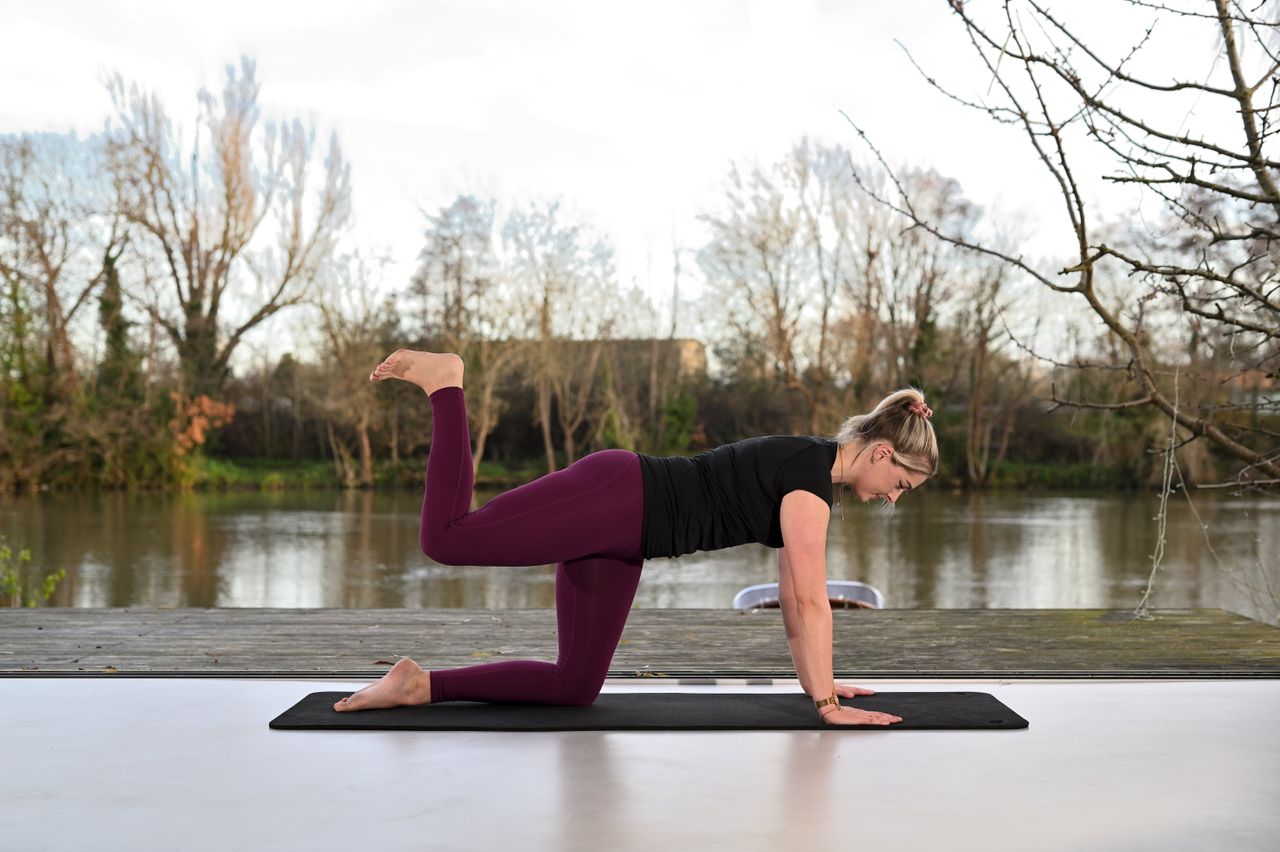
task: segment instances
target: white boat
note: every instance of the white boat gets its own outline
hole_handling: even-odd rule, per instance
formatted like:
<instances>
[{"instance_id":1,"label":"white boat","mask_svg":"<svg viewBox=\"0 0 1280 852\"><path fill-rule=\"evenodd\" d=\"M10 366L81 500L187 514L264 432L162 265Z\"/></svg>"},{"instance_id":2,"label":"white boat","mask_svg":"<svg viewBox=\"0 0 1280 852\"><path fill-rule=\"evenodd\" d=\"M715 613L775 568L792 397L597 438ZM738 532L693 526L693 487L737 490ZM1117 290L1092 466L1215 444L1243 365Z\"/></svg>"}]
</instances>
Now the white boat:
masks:
<instances>
[{"instance_id":1,"label":"white boat","mask_svg":"<svg viewBox=\"0 0 1280 852\"><path fill-rule=\"evenodd\" d=\"M849 580L828 580L827 585L828 598L833 608L873 608L882 609L885 605L885 597L880 591L870 584ZM764 583L746 587L739 591L733 599L733 608L741 610L780 607L778 583Z\"/></svg>"}]
</instances>

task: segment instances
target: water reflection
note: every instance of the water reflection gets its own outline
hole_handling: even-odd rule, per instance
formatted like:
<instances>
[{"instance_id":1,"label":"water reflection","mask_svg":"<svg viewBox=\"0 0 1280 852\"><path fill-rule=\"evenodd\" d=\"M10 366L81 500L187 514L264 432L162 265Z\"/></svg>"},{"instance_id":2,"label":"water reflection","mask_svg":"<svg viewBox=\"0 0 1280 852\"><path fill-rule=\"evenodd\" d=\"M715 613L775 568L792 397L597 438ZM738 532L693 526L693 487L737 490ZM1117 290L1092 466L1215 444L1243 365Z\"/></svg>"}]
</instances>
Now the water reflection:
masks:
<instances>
[{"instance_id":1,"label":"water reflection","mask_svg":"<svg viewBox=\"0 0 1280 852\"><path fill-rule=\"evenodd\" d=\"M33 551L29 580L62 566L68 573L51 604L78 607L448 607L537 608L554 606L554 565L525 568L452 567L437 565L420 553L418 543L419 493L377 493L40 495L0 501L0 527L13 547ZM833 518L828 547L828 577L863 580L881 588L892 608L1129 608L1135 605L1151 570L1157 500L1151 495L1048 494L951 494L926 490L903 501L892 516L856 504ZM1185 499L1171 500L1167 552L1152 603L1155 608L1220 607L1275 623L1277 612L1280 499L1204 494L1195 496L1196 509L1210 531L1208 543ZM757 544L646 563L635 606L724 608L741 586L776 580L776 552ZM477 505L495 495L481 492Z\"/></svg>"}]
</instances>

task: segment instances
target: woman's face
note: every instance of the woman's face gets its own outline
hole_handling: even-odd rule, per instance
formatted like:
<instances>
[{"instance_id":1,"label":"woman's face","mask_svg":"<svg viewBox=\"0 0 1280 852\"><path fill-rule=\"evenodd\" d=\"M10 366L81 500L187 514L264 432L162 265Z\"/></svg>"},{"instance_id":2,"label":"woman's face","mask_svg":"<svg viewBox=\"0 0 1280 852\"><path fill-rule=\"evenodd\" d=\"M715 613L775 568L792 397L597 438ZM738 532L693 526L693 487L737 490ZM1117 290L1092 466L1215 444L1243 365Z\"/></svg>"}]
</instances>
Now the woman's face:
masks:
<instances>
[{"instance_id":1,"label":"woman's face","mask_svg":"<svg viewBox=\"0 0 1280 852\"><path fill-rule=\"evenodd\" d=\"M877 444L872 449L865 465L859 475L850 484L860 501L885 500L893 505L900 496L924 483L928 479L927 475L901 467L891 460L892 450L887 444Z\"/></svg>"}]
</instances>

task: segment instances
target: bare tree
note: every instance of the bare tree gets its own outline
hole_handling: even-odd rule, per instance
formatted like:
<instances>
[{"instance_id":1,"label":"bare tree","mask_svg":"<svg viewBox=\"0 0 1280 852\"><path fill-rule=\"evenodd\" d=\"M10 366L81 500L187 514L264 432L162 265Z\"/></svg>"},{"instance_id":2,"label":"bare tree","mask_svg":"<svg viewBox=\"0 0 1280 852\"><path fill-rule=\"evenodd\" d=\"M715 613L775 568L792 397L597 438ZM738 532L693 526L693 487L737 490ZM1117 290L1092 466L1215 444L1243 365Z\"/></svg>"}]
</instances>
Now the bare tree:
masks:
<instances>
[{"instance_id":1,"label":"bare tree","mask_svg":"<svg viewBox=\"0 0 1280 852\"><path fill-rule=\"evenodd\" d=\"M600 407L596 386L601 374L600 363L607 348L612 348L623 306L620 297L613 258L613 249L602 239L583 233L578 248L577 274L572 281L570 295L561 306L563 336L556 342L556 368L550 375L567 464L572 464L582 454L577 435L580 429L590 428L590 419Z\"/></svg>"},{"instance_id":2,"label":"bare tree","mask_svg":"<svg viewBox=\"0 0 1280 852\"><path fill-rule=\"evenodd\" d=\"M1280 98L1277 6L1267 3L1252 12L1226 0L1215 0L1211 12L1189 11L1133 0L1130 5L1152 11L1153 22L1124 55L1111 59L1089 45L1090 40L1040 4L1005 2L997 24L981 23L966 3L950 1L1001 100L992 103L951 93L922 71L943 94L1023 131L1036 156L1060 189L1076 252L1074 261L1054 274L1019 256L956 233L929 217L896 178L897 198L877 193L878 199L939 239L1002 259L1053 291L1078 296L1121 344L1122 357L1105 366L1126 371L1138 388L1130 399L1114 402L1053 397L1058 405L1107 410L1139 407L1157 410L1182 430L1184 443L1204 439L1239 463L1237 481L1280 482L1280 435L1256 415L1276 410L1275 396L1241 400L1231 391L1252 377L1274 379L1280 354L1280 302L1276 301L1280 197L1275 175L1280 163L1267 153ZM1115 158L1117 173L1102 176L1105 182L1146 194L1166 211L1166 221L1180 223L1183 240L1173 248L1150 238L1131 248L1106 239L1116 231L1092 225L1077 154L1088 143ZM1163 17L1200 27L1216 41L1222 71L1203 80L1155 80L1132 71L1133 61ZM1230 353L1230 371L1201 370L1197 380L1214 391L1188 401L1174 399L1174 365L1188 382L1185 347L1170 347L1170 334L1194 336ZM1152 103L1191 104L1182 124L1161 118ZM1214 120L1195 130L1182 129L1198 110L1207 115L1231 114L1235 125ZM1130 284L1110 299L1105 292L1109 269L1117 269ZM887 170L879 150L854 126Z\"/></svg>"},{"instance_id":3,"label":"bare tree","mask_svg":"<svg viewBox=\"0 0 1280 852\"><path fill-rule=\"evenodd\" d=\"M794 147L786 162L794 185L801 218L801 239L810 254L815 291L810 307L816 315L816 329L810 334L802 335L801 344L806 348L807 382L792 382L806 397L809 415L808 430L815 434L822 430L828 399L837 375L843 372L834 359L836 349L833 344L834 328L840 297L852 278L856 261L854 207L855 187L848 170L849 156L844 148L813 145L806 138Z\"/></svg>"},{"instance_id":4,"label":"bare tree","mask_svg":"<svg viewBox=\"0 0 1280 852\"><path fill-rule=\"evenodd\" d=\"M943 395L966 399L965 436L965 477L970 485L985 485L992 471L1006 456L1017 412L1031 390L1031 362L1015 353L1011 357L1006 354L1013 339L1005 324L1014 302L1007 285L1012 275L1011 269L1001 262L977 257L966 262L958 271L964 286L960 286L954 334L957 340L952 363L964 375L958 392Z\"/></svg>"},{"instance_id":5,"label":"bare tree","mask_svg":"<svg viewBox=\"0 0 1280 852\"><path fill-rule=\"evenodd\" d=\"M69 398L77 389L77 364L70 336L71 324L102 279L94 261L119 243L119 236L95 191L98 187L95 178L99 141L77 139L74 135L27 134L0 137L0 275L12 295L19 289L27 293L30 307L37 312L42 322L44 366L48 380L42 383L49 400ZM23 327L22 319L14 315L15 329Z\"/></svg>"},{"instance_id":6,"label":"bare tree","mask_svg":"<svg viewBox=\"0 0 1280 852\"><path fill-rule=\"evenodd\" d=\"M747 174L732 166L720 211L702 216L712 234L699 258L712 286L712 300L727 311L728 351L747 363L759 358L755 377L780 384L804 400L803 427L817 434L831 418L882 391L882 385L924 384L937 372L939 323L945 308L957 295L956 251L916 229L904 229L879 207L862 202L857 183L873 180L868 169L854 165L847 150L800 141L782 161L770 168L755 167ZM962 195L958 183L934 171L910 171L902 180L916 189L929 210L966 234L972 229L980 211Z\"/></svg>"},{"instance_id":7,"label":"bare tree","mask_svg":"<svg viewBox=\"0 0 1280 852\"><path fill-rule=\"evenodd\" d=\"M229 65L220 100L206 90L199 92L200 118L189 153L184 147L159 99L125 83L117 73L107 84L117 114L108 132L108 166L115 181L119 210L139 235L133 243L156 255L164 274L164 291L152 293L147 308L176 348L186 384L190 393L217 393L227 375L229 359L245 334L271 315L305 300L319 268L331 255L350 215L349 171L336 136L332 134L317 187L313 179L314 133L295 121L259 127L258 86L253 61L244 56L238 69ZM263 231L275 229L271 246Z\"/></svg>"},{"instance_id":8,"label":"bare tree","mask_svg":"<svg viewBox=\"0 0 1280 852\"><path fill-rule=\"evenodd\" d=\"M537 420L541 427L549 473L557 469L552 431L552 399L568 464L576 460L578 452L576 432L584 425L594 403L593 389L605 343L616 323L616 286L611 247L583 225L563 221L559 200L511 211L502 233L512 252L512 272L522 288L522 302L529 310L527 326L535 336L530 358L537 401Z\"/></svg>"},{"instance_id":9,"label":"bare tree","mask_svg":"<svg viewBox=\"0 0 1280 852\"><path fill-rule=\"evenodd\" d=\"M516 339L520 312L495 235L496 200L463 195L428 217L424 246L419 256L420 265L410 285L410 294L422 308L422 336L436 340L448 351L458 352L467 364L467 387L474 399L470 404L474 472L478 475L489 435L494 431L508 405L496 392L524 356L527 344Z\"/></svg>"},{"instance_id":10,"label":"bare tree","mask_svg":"<svg viewBox=\"0 0 1280 852\"><path fill-rule=\"evenodd\" d=\"M386 355L387 343L398 318L389 302L379 302L373 282L373 264L357 254L329 265L326 279L315 300L321 319L323 363L321 399L325 418L325 432L332 454L337 478L344 487L370 487L373 483L373 444L370 434L378 424L379 398L376 386L368 380L369 371ZM353 434L356 446L353 452L345 436L349 432Z\"/></svg>"},{"instance_id":11,"label":"bare tree","mask_svg":"<svg viewBox=\"0 0 1280 852\"><path fill-rule=\"evenodd\" d=\"M110 417L85 418L86 384L72 339L73 324L86 325L84 309L103 280L102 258L118 250L121 236L103 202L102 183L98 180L100 143L95 137L83 141L70 134L23 134L0 137L0 313L0 490L36 486L52 473L99 460L100 433Z\"/></svg>"},{"instance_id":12,"label":"bare tree","mask_svg":"<svg viewBox=\"0 0 1280 852\"><path fill-rule=\"evenodd\" d=\"M756 379L783 386L799 382L797 342L809 280L804 265L806 257L801 239L803 223L794 197L789 195L779 170L755 166L745 173L737 163L731 164L720 211L701 214L700 218L710 229L710 238L699 254L699 261L710 286L710 301L723 307L731 357Z\"/></svg>"},{"instance_id":13,"label":"bare tree","mask_svg":"<svg viewBox=\"0 0 1280 852\"><path fill-rule=\"evenodd\" d=\"M876 252L877 262L869 265L878 282L884 319L882 333L887 346L890 368L889 382L894 387L925 384L930 359L936 357L940 314L960 291L958 276L962 264L954 249L916 228L895 228L880 231L881 243ZM905 170L900 179L923 215L955 233L970 235L979 215L977 207L964 196L957 181L930 170Z\"/></svg>"},{"instance_id":14,"label":"bare tree","mask_svg":"<svg viewBox=\"0 0 1280 852\"><path fill-rule=\"evenodd\" d=\"M650 427L651 441L650 449L661 454L666 446L666 420L665 413L675 380L679 374L678 354L673 344L676 337L680 304L680 288L682 269L681 256L684 249L673 236L672 245L672 291L671 320L664 347L660 345L656 316L651 334L647 404L647 416Z\"/></svg>"}]
</instances>

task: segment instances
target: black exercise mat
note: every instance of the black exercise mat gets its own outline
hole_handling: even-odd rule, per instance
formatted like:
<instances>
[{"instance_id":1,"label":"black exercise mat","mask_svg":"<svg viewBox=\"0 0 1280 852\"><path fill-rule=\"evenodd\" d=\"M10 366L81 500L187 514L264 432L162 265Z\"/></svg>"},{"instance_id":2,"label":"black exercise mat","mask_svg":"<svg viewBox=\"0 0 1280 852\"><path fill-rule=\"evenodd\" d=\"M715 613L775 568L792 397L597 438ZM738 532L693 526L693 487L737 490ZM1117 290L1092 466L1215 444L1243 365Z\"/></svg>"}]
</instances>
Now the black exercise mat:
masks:
<instances>
[{"instance_id":1,"label":"black exercise mat","mask_svg":"<svg viewBox=\"0 0 1280 852\"><path fill-rule=\"evenodd\" d=\"M391 730L542 731L592 730L793 730L1008 729L1027 728L1029 723L987 692L949 692L891 692L841 699L843 705L900 716L904 721L885 726L872 725L834 726L821 721L811 699L803 693L778 694L709 692L601 693L590 707L456 701L409 707L337 712L331 706L350 692L314 692L270 722L270 728L294 730Z\"/></svg>"}]
</instances>

